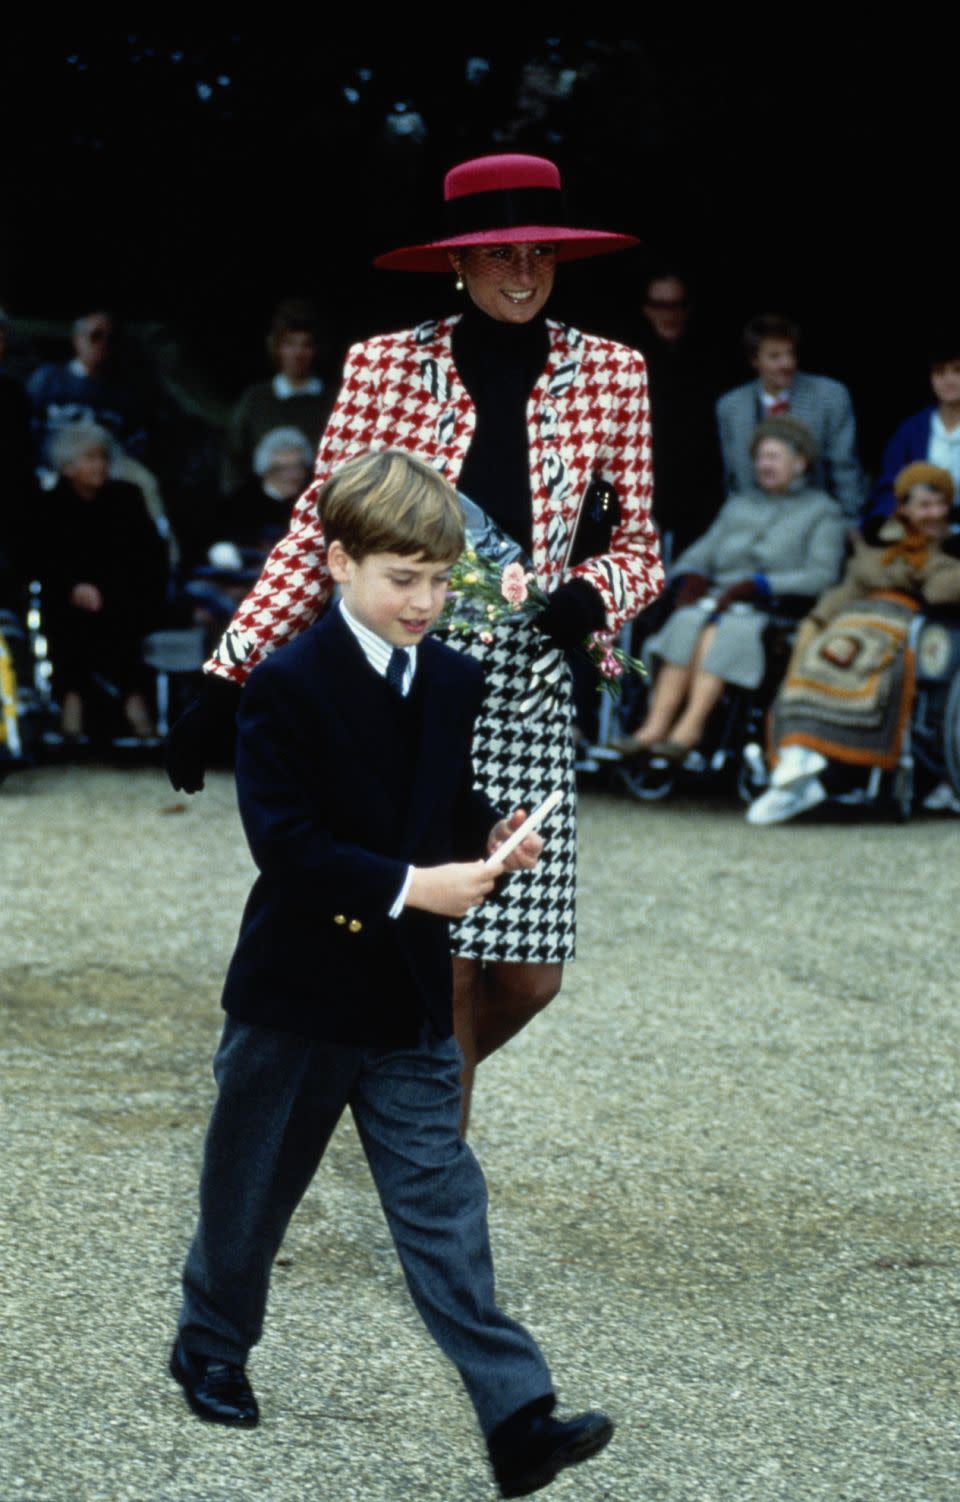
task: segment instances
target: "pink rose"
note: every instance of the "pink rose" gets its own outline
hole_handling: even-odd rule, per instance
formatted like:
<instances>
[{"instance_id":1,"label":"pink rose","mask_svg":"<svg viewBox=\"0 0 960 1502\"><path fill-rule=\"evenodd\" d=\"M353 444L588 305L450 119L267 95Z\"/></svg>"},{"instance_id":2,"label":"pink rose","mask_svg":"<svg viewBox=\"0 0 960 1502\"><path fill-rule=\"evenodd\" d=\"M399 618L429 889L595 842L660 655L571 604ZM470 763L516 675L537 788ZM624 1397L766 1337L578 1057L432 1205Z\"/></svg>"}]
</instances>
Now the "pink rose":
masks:
<instances>
[{"instance_id":1,"label":"pink rose","mask_svg":"<svg viewBox=\"0 0 960 1502\"><path fill-rule=\"evenodd\" d=\"M526 576L522 567L518 562L510 563L504 570L501 581L501 593L504 599L514 608L518 607L528 598L528 586Z\"/></svg>"},{"instance_id":2,"label":"pink rose","mask_svg":"<svg viewBox=\"0 0 960 1502\"><path fill-rule=\"evenodd\" d=\"M494 639L493 635L488 631L483 631L479 633L479 640L483 643L488 645L492 643Z\"/></svg>"}]
</instances>

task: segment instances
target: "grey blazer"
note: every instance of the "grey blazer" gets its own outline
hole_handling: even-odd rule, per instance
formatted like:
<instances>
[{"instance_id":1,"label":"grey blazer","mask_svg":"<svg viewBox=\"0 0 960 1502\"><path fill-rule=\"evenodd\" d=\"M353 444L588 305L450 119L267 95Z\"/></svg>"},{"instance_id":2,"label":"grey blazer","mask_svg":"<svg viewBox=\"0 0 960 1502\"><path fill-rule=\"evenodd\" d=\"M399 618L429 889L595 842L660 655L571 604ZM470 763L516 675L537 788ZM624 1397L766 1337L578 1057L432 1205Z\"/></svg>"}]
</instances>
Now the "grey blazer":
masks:
<instances>
[{"instance_id":1,"label":"grey blazer","mask_svg":"<svg viewBox=\"0 0 960 1502\"><path fill-rule=\"evenodd\" d=\"M790 393L790 415L804 422L811 429L817 444L818 457L808 475L809 484L834 496L847 517L858 517L866 495L856 447L856 426L850 394L844 384L827 377L797 372ZM723 463L725 488L728 496L749 491L754 485L753 466L749 450L751 439L762 413L759 381L751 381L724 394L718 401L716 409Z\"/></svg>"}]
</instances>

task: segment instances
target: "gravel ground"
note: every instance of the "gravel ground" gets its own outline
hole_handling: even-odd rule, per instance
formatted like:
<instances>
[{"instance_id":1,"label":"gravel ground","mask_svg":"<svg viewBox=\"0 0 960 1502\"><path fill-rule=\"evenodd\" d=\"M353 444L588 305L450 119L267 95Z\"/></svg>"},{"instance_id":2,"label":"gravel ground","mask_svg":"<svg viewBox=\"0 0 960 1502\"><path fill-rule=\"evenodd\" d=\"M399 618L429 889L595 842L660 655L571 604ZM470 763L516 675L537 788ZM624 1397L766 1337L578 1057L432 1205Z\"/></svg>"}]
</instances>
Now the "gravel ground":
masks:
<instances>
[{"instance_id":1,"label":"gravel ground","mask_svg":"<svg viewBox=\"0 0 960 1502\"><path fill-rule=\"evenodd\" d=\"M603 1404L620 1426L605 1456L560 1478L548 1494L563 1502L954 1502L960 1492L957 1357L960 1328L956 927L960 896L955 824L930 818L904 828L823 820L776 830L750 830L735 807L640 806L592 791L583 798L580 954L558 1001L480 1074L472 1140L488 1173L502 1303L541 1338L567 1409ZM188 805L171 793L158 770L50 769L10 779L0 794L0 849L5 875L0 964L5 1026L3 1215L0 1502L465 1502L494 1497L473 1417L456 1379L429 1342L409 1304L351 1124L344 1122L287 1238L275 1276L266 1336L250 1363L265 1419L253 1435L198 1424L164 1371L178 1300L178 1271L192 1227L202 1132L211 1102L219 990L251 871L225 774Z\"/></svg>"}]
</instances>

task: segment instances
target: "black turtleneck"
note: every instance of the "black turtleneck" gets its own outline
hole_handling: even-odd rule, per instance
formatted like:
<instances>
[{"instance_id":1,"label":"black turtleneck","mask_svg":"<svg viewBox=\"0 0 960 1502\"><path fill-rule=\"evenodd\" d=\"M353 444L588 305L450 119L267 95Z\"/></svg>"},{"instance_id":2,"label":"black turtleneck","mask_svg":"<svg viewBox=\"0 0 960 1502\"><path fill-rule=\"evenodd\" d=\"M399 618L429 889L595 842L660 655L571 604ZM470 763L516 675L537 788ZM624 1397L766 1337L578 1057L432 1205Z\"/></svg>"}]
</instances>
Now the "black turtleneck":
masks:
<instances>
[{"instance_id":1,"label":"black turtleneck","mask_svg":"<svg viewBox=\"0 0 960 1502\"><path fill-rule=\"evenodd\" d=\"M458 488L478 505L530 555L532 548L532 514L526 408L530 393L546 362L549 350L549 334L542 314L523 324L504 323L488 316L468 299L464 314L452 332L452 351L456 368L474 404L476 415L475 431L458 482Z\"/></svg>"}]
</instances>

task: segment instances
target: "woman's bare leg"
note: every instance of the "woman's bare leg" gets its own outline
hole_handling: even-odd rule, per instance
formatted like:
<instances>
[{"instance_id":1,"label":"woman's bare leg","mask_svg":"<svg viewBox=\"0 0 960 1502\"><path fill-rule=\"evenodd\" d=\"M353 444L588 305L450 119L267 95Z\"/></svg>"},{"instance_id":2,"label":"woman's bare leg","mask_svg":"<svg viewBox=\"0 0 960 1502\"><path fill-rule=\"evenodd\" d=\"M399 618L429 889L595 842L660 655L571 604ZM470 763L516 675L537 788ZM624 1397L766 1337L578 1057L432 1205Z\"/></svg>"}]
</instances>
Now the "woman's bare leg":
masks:
<instances>
[{"instance_id":1,"label":"woman's bare leg","mask_svg":"<svg viewBox=\"0 0 960 1502\"><path fill-rule=\"evenodd\" d=\"M692 748L698 745L703 736L709 717L724 691L725 681L715 674L704 671L702 664L716 637L717 627L713 625L706 628L701 634L690 664L691 680L686 705L681 716L672 727L671 738L679 744Z\"/></svg>"},{"instance_id":2,"label":"woman's bare leg","mask_svg":"<svg viewBox=\"0 0 960 1502\"><path fill-rule=\"evenodd\" d=\"M155 734L155 728L144 696L138 692L128 694L123 705L123 713L128 725L135 735L142 738L146 738Z\"/></svg>"},{"instance_id":3,"label":"woman's bare leg","mask_svg":"<svg viewBox=\"0 0 960 1502\"><path fill-rule=\"evenodd\" d=\"M484 968L484 982L476 1028L476 1062L481 1062L515 1035L556 996L562 983L563 963L530 963L490 962Z\"/></svg>"},{"instance_id":4,"label":"woman's bare leg","mask_svg":"<svg viewBox=\"0 0 960 1502\"><path fill-rule=\"evenodd\" d=\"M454 1031L464 1056L461 1131L465 1136L469 1118L476 1065L517 1033L554 998L561 986L563 963L535 964L479 961L455 957L453 961L454 987Z\"/></svg>"},{"instance_id":5,"label":"woman's bare leg","mask_svg":"<svg viewBox=\"0 0 960 1502\"><path fill-rule=\"evenodd\" d=\"M461 1078L463 1090L460 1127L461 1135L465 1136L469 1118L474 1075L478 1060L477 1045L477 1021L481 1007L481 1000L484 984L483 967L481 961L453 956L453 1019L454 1033L464 1056L464 1066Z\"/></svg>"},{"instance_id":6,"label":"woman's bare leg","mask_svg":"<svg viewBox=\"0 0 960 1502\"><path fill-rule=\"evenodd\" d=\"M63 694L61 706L61 729L63 734L68 737L77 737L82 733L83 725L83 704L80 694L74 690L68 690Z\"/></svg>"},{"instance_id":7,"label":"woman's bare leg","mask_svg":"<svg viewBox=\"0 0 960 1502\"><path fill-rule=\"evenodd\" d=\"M672 727L686 700L692 677L691 667L665 663L658 672L654 684L650 705L643 723L634 732L632 737L639 748L647 748L657 741L665 739L670 735Z\"/></svg>"}]
</instances>

